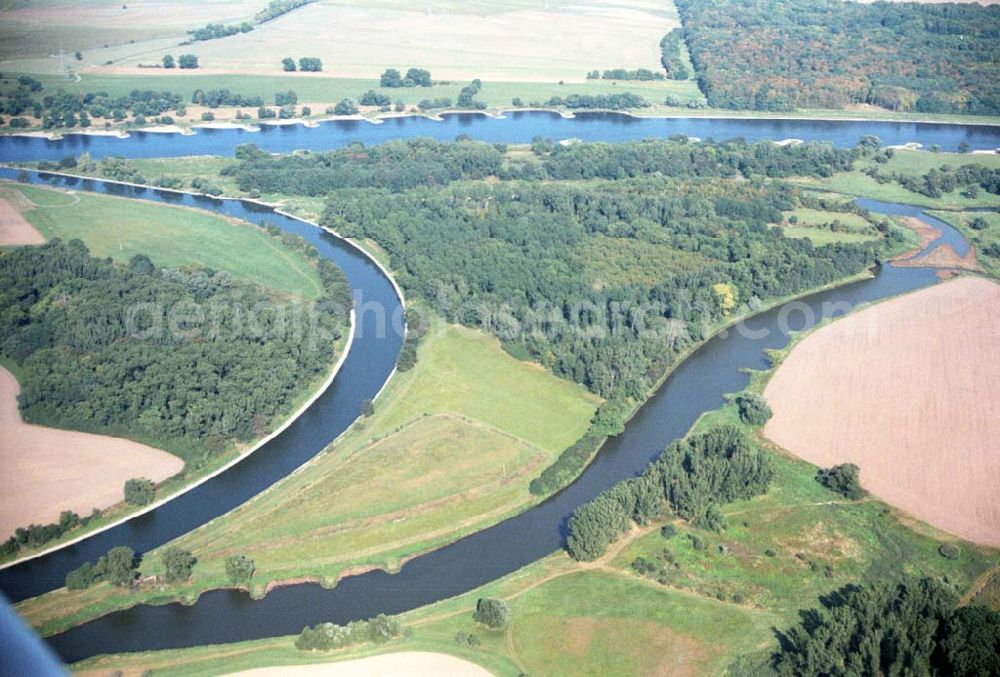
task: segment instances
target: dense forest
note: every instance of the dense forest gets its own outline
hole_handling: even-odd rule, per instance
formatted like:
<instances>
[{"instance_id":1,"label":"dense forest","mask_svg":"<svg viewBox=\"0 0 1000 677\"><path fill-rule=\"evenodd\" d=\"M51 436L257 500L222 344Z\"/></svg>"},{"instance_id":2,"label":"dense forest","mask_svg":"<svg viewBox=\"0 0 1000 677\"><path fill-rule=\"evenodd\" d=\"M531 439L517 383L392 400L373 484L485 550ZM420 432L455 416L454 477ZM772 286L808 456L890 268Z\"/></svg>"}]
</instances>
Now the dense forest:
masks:
<instances>
[{"instance_id":1,"label":"dense forest","mask_svg":"<svg viewBox=\"0 0 1000 677\"><path fill-rule=\"evenodd\" d=\"M1000 615L981 606L957 606L958 596L946 585L931 579L907 578L895 584L849 586L824 597L820 608L801 612L802 622L779 634L780 649L773 657L773 667L781 675L823 674L828 675L956 675L983 676L1000 674Z\"/></svg>"},{"instance_id":2,"label":"dense forest","mask_svg":"<svg viewBox=\"0 0 1000 677\"><path fill-rule=\"evenodd\" d=\"M581 383L606 398L642 398L684 346L701 339L736 306L747 307L857 273L878 259L878 244L813 246L808 240L784 238L772 225L800 201L796 188L766 177L828 174L850 167L857 152L810 144L783 148L767 143L689 143L685 140L628 143L555 145L538 139L532 153L507 154L504 146L465 141L449 144L419 139L367 148L357 145L333 152L272 156L247 145L238 150L239 161L227 169L243 190L329 196L321 222L344 234L377 241L389 254L402 286L429 301L450 321L481 327L530 355L560 375Z\"/></svg>"},{"instance_id":3,"label":"dense forest","mask_svg":"<svg viewBox=\"0 0 1000 677\"><path fill-rule=\"evenodd\" d=\"M711 107L788 112L796 108L841 108L854 104L871 104L892 110L990 115L1000 114L1000 79L995 68L1000 59L1000 6L983 7L977 4L876 3L866 4L836 0L676 0L697 79Z\"/></svg>"},{"instance_id":4,"label":"dense forest","mask_svg":"<svg viewBox=\"0 0 1000 677\"><path fill-rule=\"evenodd\" d=\"M173 451L195 467L234 440L247 441L266 433L277 416L284 414L303 385L328 369L333 357L333 340L340 335L350 304L349 288L339 268L322 259L317 263L326 294L313 308L289 303L264 288L235 281L227 273L198 268L157 270L145 256L136 255L127 267L91 257L82 242L53 240L41 246L18 248L0 255L0 354L17 363L21 383L20 408L25 421L58 427L128 436Z\"/></svg>"}]
</instances>

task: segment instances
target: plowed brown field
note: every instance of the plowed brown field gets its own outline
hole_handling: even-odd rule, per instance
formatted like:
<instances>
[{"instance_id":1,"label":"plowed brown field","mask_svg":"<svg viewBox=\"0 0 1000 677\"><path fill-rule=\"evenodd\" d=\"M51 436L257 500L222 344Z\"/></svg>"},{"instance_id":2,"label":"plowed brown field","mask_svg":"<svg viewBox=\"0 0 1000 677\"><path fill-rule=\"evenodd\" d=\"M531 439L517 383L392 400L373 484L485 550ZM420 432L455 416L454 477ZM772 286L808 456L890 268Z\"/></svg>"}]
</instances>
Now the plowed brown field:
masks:
<instances>
[{"instance_id":1,"label":"plowed brown field","mask_svg":"<svg viewBox=\"0 0 1000 677\"><path fill-rule=\"evenodd\" d=\"M1000 286L984 278L959 278L873 306L836 322L807 337L791 351L765 388L765 395L775 413L764 429L767 437L790 452L822 467L851 461L861 467L862 483L870 492L902 510L945 531L979 543L1000 547Z\"/></svg>"}]
</instances>

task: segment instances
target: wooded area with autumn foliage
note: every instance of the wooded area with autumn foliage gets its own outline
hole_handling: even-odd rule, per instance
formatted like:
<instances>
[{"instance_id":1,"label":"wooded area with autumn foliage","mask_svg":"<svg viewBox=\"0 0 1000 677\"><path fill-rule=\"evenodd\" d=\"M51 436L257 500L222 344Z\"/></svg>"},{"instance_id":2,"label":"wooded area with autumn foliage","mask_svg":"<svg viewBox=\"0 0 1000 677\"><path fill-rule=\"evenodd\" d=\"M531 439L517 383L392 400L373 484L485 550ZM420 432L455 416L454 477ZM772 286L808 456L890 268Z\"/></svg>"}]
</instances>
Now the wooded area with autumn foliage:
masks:
<instances>
[{"instance_id":1,"label":"wooded area with autumn foliage","mask_svg":"<svg viewBox=\"0 0 1000 677\"><path fill-rule=\"evenodd\" d=\"M711 107L785 112L798 108L843 108L853 104L873 104L890 110L987 115L1000 114L1000 83L995 68L1000 59L1000 7L974 4L861 3L826 0L676 0L685 29L685 36L701 88Z\"/></svg>"}]
</instances>

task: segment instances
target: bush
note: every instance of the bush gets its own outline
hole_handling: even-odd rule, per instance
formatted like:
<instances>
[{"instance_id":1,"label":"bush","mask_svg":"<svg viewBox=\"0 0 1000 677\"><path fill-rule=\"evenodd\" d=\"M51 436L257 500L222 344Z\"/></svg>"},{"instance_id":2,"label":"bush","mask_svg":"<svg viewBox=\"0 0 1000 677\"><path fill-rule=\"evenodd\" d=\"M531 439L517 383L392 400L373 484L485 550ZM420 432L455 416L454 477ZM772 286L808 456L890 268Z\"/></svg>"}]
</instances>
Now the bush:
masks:
<instances>
[{"instance_id":1,"label":"bush","mask_svg":"<svg viewBox=\"0 0 1000 677\"><path fill-rule=\"evenodd\" d=\"M676 528L673 524L668 524L661 527L660 533L663 538L667 540L671 539L676 536L678 532Z\"/></svg>"},{"instance_id":2,"label":"bush","mask_svg":"<svg viewBox=\"0 0 1000 677\"><path fill-rule=\"evenodd\" d=\"M119 546L109 550L107 554L101 557L95 566L101 573L103 579L117 586L123 586L130 585L139 574L134 551L128 546Z\"/></svg>"},{"instance_id":3,"label":"bush","mask_svg":"<svg viewBox=\"0 0 1000 677\"><path fill-rule=\"evenodd\" d=\"M827 469L819 469L816 478L818 482L829 489L842 495L851 500L858 500L868 494L860 485L860 471L858 466L854 464L841 464Z\"/></svg>"},{"instance_id":4,"label":"bush","mask_svg":"<svg viewBox=\"0 0 1000 677\"><path fill-rule=\"evenodd\" d=\"M83 565L67 573L65 580L66 587L71 590L80 590L88 588L101 579L101 573L92 563L86 562Z\"/></svg>"},{"instance_id":5,"label":"bush","mask_svg":"<svg viewBox=\"0 0 1000 677\"><path fill-rule=\"evenodd\" d=\"M198 56L191 54L179 55L178 62L179 69L196 69L199 67Z\"/></svg>"},{"instance_id":6,"label":"bush","mask_svg":"<svg viewBox=\"0 0 1000 677\"><path fill-rule=\"evenodd\" d=\"M200 116L202 121L206 121L210 122L215 120L215 116L213 112L209 111L205 111Z\"/></svg>"},{"instance_id":7,"label":"bush","mask_svg":"<svg viewBox=\"0 0 1000 677\"><path fill-rule=\"evenodd\" d=\"M958 547L953 544L942 544L938 549L939 554L943 557L950 560L954 560L960 558L960 551Z\"/></svg>"},{"instance_id":8,"label":"bush","mask_svg":"<svg viewBox=\"0 0 1000 677\"><path fill-rule=\"evenodd\" d=\"M312 57L301 57L298 66L300 71L307 72L319 72L323 70L321 59Z\"/></svg>"},{"instance_id":9,"label":"bush","mask_svg":"<svg viewBox=\"0 0 1000 677\"><path fill-rule=\"evenodd\" d=\"M197 560L189 551L176 547L169 547L162 554L162 559L165 569L165 575L164 577L167 582L178 582L186 580L191 576L192 570Z\"/></svg>"},{"instance_id":10,"label":"bush","mask_svg":"<svg viewBox=\"0 0 1000 677\"><path fill-rule=\"evenodd\" d=\"M254 561L241 554L227 556L225 567L227 576L234 585L248 585L255 571L255 565Z\"/></svg>"},{"instance_id":11,"label":"bush","mask_svg":"<svg viewBox=\"0 0 1000 677\"><path fill-rule=\"evenodd\" d=\"M295 72L297 68L296 67L296 63L294 59L290 57L286 57L282 59L282 65L283 71L288 72Z\"/></svg>"},{"instance_id":12,"label":"bush","mask_svg":"<svg viewBox=\"0 0 1000 677\"><path fill-rule=\"evenodd\" d=\"M759 426L767 422L772 415L772 411L764 398L758 395L751 393L742 393L736 396L735 401L738 407L741 420L748 425Z\"/></svg>"},{"instance_id":13,"label":"bush","mask_svg":"<svg viewBox=\"0 0 1000 677\"><path fill-rule=\"evenodd\" d=\"M340 116L353 115L358 113L357 105L350 99L343 99L334 107L333 114Z\"/></svg>"},{"instance_id":14,"label":"bush","mask_svg":"<svg viewBox=\"0 0 1000 677\"><path fill-rule=\"evenodd\" d=\"M492 629L500 629L504 628L508 625L510 618L510 610L508 604L503 600L492 598L480 598L473 616L474 620Z\"/></svg>"},{"instance_id":15,"label":"bush","mask_svg":"<svg viewBox=\"0 0 1000 677\"><path fill-rule=\"evenodd\" d=\"M136 506L144 506L149 504L153 501L155 494L154 486L152 481L144 478L136 478L126 481L124 487L124 499L128 504Z\"/></svg>"}]
</instances>

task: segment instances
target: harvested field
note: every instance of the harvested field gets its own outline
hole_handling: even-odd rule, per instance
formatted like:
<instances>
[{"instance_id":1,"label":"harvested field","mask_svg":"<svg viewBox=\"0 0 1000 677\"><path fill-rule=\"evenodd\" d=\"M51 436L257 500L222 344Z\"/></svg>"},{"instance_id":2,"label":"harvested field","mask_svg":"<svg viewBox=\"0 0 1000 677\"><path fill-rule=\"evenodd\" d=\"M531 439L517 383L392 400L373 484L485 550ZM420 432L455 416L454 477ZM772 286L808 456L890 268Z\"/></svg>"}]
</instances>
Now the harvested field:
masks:
<instances>
[{"instance_id":1,"label":"harvested field","mask_svg":"<svg viewBox=\"0 0 1000 677\"><path fill-rule=\"evenodd\" d=\"M40 244L44 243L44 238L22 215L20 209L9 201L0 196L0 246L27 245Z\"/></svg>"},{"instance_id":2,"label":"harvested field","mask_svg":"<svg viewBox=\"0 0 1000 677\"><path fill-rule=\"evenodd\" d=\"M409 651L385 654L334 663L260 668L234 673L240 677L318 677L330 675L341 677L373 677L405 674L414 677L431 677L439 675L452 675L456 677L489 677L491 673L478 665L450 655L437 653Z\"/></svg>"},{"instance_id":3,"label":"harvested field","mask_svg":"<svg viewBox=\"0 0 1000 677\"><path fill-rule=\"evenodd\" d=\"M57 522L61 511L72 510L85 517L95 507L103 509L122 500L124 483L130 478L143 477L159 482L180 472L185 464L181 459L166 452L125 439L56 429L23 423L17 405L18 382L10 372L0 367L0 425L4 433L0 442L0 466L4 471L0 476L0 539L5 539L18 527L34 523Z\"/></svg>"},{"instance_id":4,"label":"harvested field","mask_svg":"<svg viewBox=\"0 0 1000 677\"><path fill-rule=\"evenodd\" d=\"M995 387L1000 381L1000 321L1000 285L982 278L960 278L871 307L816 331L793 349L766 386L765 395L775 413L764 429L765 436L794 454L823 467L850 461L860 466L863 485L876 496L934 526L974 542L1000 546L1000 394Z\"/></svg>"}]
</instances>

